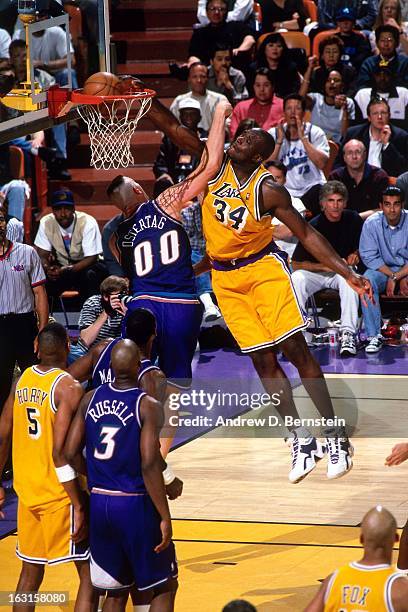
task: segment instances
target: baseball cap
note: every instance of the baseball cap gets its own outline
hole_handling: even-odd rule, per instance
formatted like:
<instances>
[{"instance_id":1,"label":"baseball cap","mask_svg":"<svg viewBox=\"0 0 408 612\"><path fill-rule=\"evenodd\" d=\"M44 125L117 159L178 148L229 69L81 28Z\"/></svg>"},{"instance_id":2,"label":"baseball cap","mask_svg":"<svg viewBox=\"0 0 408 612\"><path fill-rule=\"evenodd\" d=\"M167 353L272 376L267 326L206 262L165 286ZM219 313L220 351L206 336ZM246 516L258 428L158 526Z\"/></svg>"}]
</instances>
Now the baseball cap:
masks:
<instances>
[{"instance_id":1,"label":"baseball cap","mask_svg":"<svg viewBox=\"0 0 408 612\"><path fill-rule=\"evenodd\" d=\"M336 21L344 21L346 20L355 21L356 17L356 13L355 12L352 8L345 7L336 12Z\"/></svg>"},{"instance_id":2,"label":"baseball cap","mask_svg":"<svg viewBox=\"0 0 408 612\"><path fill-rule=\"evenodd\" d=\"M51 199L51 207L55 208L61 206L74 206L74 195L70 190L66 189L63 189L56 191L52 194Z\"/></svg>"},{"instance_id":3,"label":"baseball cap","mask_svg":"<svg viewBox=\"0 0 408 612\"><path fill-rule=\"evenodd\" d=\"M196 109L201 111L200 103L196 100L193 98L184 98L179 104L179 110L187 109Z\"/></svg>"}]
</instances>

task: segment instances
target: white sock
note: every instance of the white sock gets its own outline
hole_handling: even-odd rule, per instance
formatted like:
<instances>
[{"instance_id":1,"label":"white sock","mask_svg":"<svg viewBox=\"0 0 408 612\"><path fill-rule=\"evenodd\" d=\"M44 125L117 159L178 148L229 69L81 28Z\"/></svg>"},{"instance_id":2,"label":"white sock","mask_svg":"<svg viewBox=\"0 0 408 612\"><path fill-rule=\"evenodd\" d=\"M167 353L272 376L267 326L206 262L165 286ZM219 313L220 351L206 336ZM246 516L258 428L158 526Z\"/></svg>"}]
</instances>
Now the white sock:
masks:
<instances>
[{"instance_id":1,"label":"white sock","mask_svg":"<svg viewBox=\"0 0 408 612\"><path fill-rule=\"evenodd\" d=\"M212 299L210 293L207 292L200 295L199 298L201 301L206 311L209 308L214 306L213 300Z\"/></svg>"},{"instance_id":2,"label":"white sock","mask_svg":"<svg viewBox=\"0 0 408 612\"><path fill-rule=\"evenodd\" d=\"M133 606L133 608L134 612L149 612L150 608L150 604L146 605L139 605Z\"/></svg>"}]
</instances>

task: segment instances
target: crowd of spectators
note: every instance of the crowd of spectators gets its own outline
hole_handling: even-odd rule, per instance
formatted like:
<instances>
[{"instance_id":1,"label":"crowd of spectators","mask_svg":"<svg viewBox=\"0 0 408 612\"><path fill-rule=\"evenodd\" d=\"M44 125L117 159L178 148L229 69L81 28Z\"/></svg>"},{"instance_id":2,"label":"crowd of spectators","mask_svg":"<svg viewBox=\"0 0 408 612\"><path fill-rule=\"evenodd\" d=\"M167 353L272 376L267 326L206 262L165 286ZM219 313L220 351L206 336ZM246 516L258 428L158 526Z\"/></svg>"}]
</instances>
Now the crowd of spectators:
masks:
<instances>
[{"instance_id":1,"label":"crowd of spectators","mask_svg":"<svg viewBox=\"0 0 408 612\"><path fill-rule=\"evenodd\" d=\"M399 186L402 205L408 201L408 75L407 2L399 0L368 0L362 3L357 0L320 0L316 2L317 20L312 21L306 4L301 0L260 0L262 27L260 32L255 28L248 1L207 0L198 2L197 23L193 31L186 63L189 70L189 92L183 95L199 99L203 115L202 102L211 91L224 94L234 106L227 137L232 141L243 126L258 126L269 131L275 139L275 149L266 166L280 184L285 184L292 197L294 207L324 233L335 248L353 267L370 270L365 253L361 253L360 235L369 218L380 219L391 227L393 236L399 235L397 229L405 224L405 215L401 214L397 224L388 219L385 204L388 185ZM280 247L293 259L294 279L302 304L319 288L337 288L340 294L342 343L341 354L355 354L359 307L358 300L331 274L306 254L289 231L275 219L275 237ZM379 284L381 292L406 294L404 278L408 252L406 244L398 270L399 277L393 285ZM210 77L199 93L192 82L191 73L197 70L204 74L204 64L208 67ZM377 338L381 331L368 323L366 332L369 339ZM290 36L293 31L309 40L310 55L305 54L308 45ZM372 352L379 343L368 344L367 352ZM181 95L177 97L172 107L176 112ZM214 109L207 106L209 124Z\"/></svg>"}]
</instances>

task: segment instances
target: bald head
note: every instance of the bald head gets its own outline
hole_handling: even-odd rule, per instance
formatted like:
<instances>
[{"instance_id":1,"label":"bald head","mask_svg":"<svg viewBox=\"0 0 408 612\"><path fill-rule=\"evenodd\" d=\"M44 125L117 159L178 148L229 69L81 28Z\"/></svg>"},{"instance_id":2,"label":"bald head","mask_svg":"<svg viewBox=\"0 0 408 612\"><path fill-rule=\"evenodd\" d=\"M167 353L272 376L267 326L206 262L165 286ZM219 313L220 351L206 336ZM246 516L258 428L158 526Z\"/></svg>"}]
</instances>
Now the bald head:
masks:
<instances>
[{"instance_id":1,"label":"bald head","mask_svg":"<svg viewBox=\"0 0 408 612\"><path fill-rule=\"evenodd\" d=\"M257 151L261 156L263 161L270 157L274 150L275 146L275 141L270 133L260 128L253 128L251 131L255 133L257 141Z\"/></svg>"},{"instance_id":2,"label":"bald head","mask_svg":"<svg viewBox=\"0 0 408 612\"><path fill-rule=\"evenodd\" d=\"M133 378L137 378L138 373L140 366L140 353L138 347L132 340L124 339L117 343L112 350L111 359L112 368L115 375L115 379Z\"/></svg>"},{"instance_id":3,"label":"bald head","mask_svg":"<svg viewBox=\"0 0 408 612\"><path fill-rule=\"evenodd\" d=\"M343 154L345 165L350 169L355 171L359 171L363 170L366 161L367 153L365 145L361 141L354 139L352 139L345 144L343 148Z\"/></svg>"},{"instance_id":4,"label":"bald head","mask_svg":"<svg viewBox=\"0 0 408 612\"><path fill-rule=\"evenodd\" d=\"M376 506L367 512L362 521L361 528L361 543L363 544L365 551L379 549L391 549L397 539L396 534L397 525L394 516L385 508L381 506Z\"/></svg>"}]
</instances>

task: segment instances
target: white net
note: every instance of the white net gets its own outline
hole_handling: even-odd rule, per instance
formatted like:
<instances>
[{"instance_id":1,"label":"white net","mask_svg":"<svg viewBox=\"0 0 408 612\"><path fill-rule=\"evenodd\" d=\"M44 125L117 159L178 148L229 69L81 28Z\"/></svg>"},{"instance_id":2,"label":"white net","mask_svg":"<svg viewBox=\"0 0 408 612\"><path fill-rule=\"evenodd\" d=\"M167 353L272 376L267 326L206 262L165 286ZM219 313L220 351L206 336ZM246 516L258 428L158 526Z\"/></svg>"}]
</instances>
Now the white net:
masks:
<instances>
[{"instance_id":1,"label":"white net","mask_svg":"<svg viewBox=\"0 0 408 612\"><path fill-rule=\"evenodd\" d=\"M128 98L118 98L112 101L104 101L98 105L86 104L78 106L78 111L81 117L87 125L90 140L91 154L91 166L97 169L112 169L125 168L134 164L134 160L131 151L131 140L139 120L150 109L151 97L140 97L136 95Z\"/></svg>"}]
</instances>

